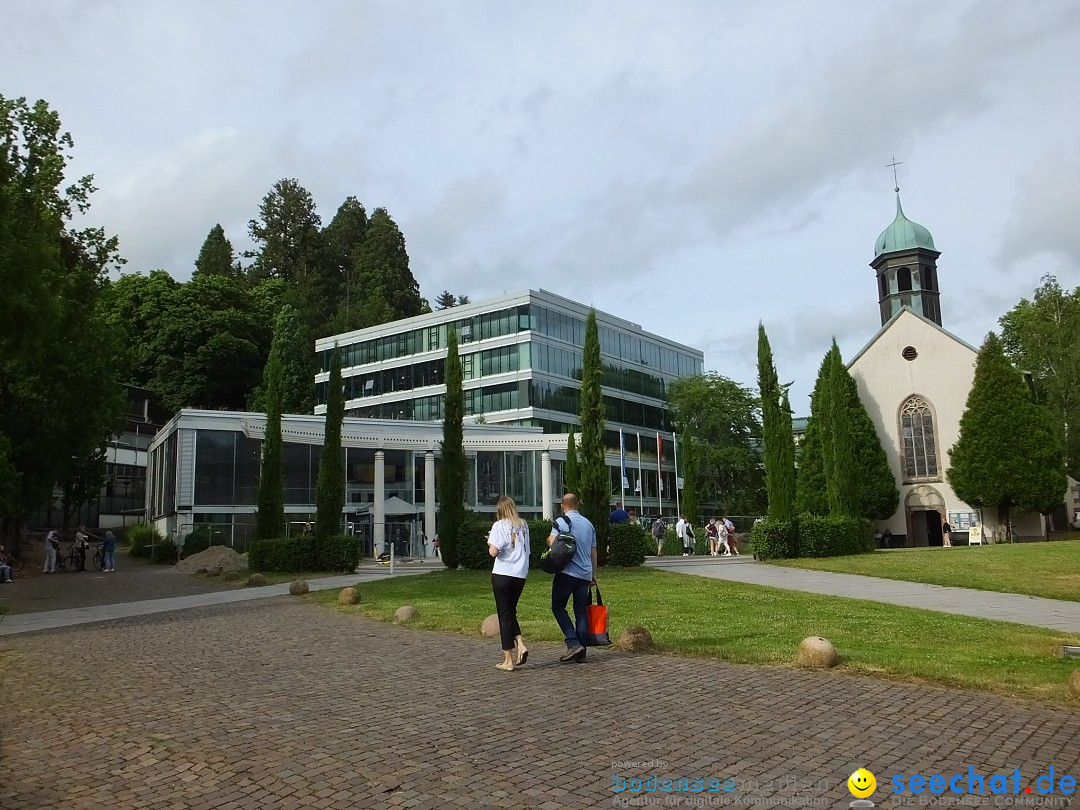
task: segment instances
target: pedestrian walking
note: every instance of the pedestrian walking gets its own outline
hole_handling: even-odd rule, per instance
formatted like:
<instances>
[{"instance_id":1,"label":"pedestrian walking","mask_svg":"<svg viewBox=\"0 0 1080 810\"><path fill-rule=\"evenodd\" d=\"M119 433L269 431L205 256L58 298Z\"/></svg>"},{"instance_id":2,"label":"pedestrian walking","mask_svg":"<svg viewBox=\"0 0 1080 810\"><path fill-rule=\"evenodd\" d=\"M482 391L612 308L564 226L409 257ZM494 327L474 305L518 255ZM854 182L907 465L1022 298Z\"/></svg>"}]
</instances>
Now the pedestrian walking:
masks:
<instances>
[{"instance_id":1,"label":"pedestrian walking","mask_svg":"<svg viewBox=\"0 0 1080 810\"><path fill-rule=\"evenodd\" d=\"M503 661L495 667L507 673L526 663L528 655L517 616L517 607L528 573L530 557L530 541L528 525L518 514L515 502L507 496L502 496L497 503L497 518L488 535L488 551L494 562L491 578L499 622Z\"/></svg>"},{"instance_id":2,"label":"pedestrian walking","mask_svg":"<svg viewBox=\"0 0 1080 810\"><path fill-rule=\"evenodd\" d=\"M115 572L115 555L117 543L116 537L111 530L107 530L103 542L103 570L107 572Z\"/></svg>"},{"instance_id":3,"label":"pedestrian walking","mask_svg":"<svg viewBox=\"0 0 1080 810\"><path fill-rule=\"evenodd\" d=\"M59 535L55 529L51 529L47 534L45 541L46 558L43 573L49 574L57 571L57 562L59 555L60 544Z\"/></svg>"},{"instance_id":4,"label":"pedestrian walking","mask_svg":"<svg viewBox=\"0 0 1080 810\"><path fill-rule=\"evenodd\" d=\"M658 517L653 523L651 528L651 532L657 544L657 556L663 556L663 545L666 532L666 525L662 517Z\"/></svg>"},{"instance_id":5,"label":"pedestrian walking","mask_svg":"<svg viewBox=\"0 0 1080 810\"><path fill-rule=\"evenodd\" d=\"M948 522L944 522L942 527L943 545L945 547L952 547L951 536L952 528Z\"/></svg>"},{"instance_id":6,"label":"pedestrian walking","mask_svg":"<svg viewBox=\"0 0 1080 810\"><path fill-rule=\"evenodd\" d=\"M552 612L564 635L567 652L559 658L559 662L585 662L587 653L581 641L588 632L587 609L590 586L596 584L595 573L597 555L595 537L595 527L579 510L579 500L574 493L565 493L561 502L563 515L554 522L562 521L565 525L561 527L554 526L546 544L550 547L561 530L571 533L575 540L575 552L567 566L553 576L551 601ZM575 617L572 622L565 607L572 596Z\"/></svg>"},{"instance_id":7,"label":"pedestrian walking","mask_svg":"<svg viewBox=\"0 0 1080 810\"><path fill-rule=\"evenodd\" d=\"M680 516L675 526L676 534L684 551L683 552L683 556L688 556L686 541L686 521L684 517Z\"/></svg>"}]
</instances>

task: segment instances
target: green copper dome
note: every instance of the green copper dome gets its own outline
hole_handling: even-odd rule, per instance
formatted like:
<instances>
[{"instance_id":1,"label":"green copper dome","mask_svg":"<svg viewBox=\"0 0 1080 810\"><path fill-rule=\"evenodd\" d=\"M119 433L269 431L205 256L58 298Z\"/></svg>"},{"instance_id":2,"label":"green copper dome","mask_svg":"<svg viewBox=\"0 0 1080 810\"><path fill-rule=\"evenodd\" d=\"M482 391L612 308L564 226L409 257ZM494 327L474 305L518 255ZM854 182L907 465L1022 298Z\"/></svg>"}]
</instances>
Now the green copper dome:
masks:
<instances>
[{"instance_id":1,"label":"green copper dome","mask_svg":"<svg viewBox=\"0 0 1080 810\"><path fill-rule=\"evenodd\" d=\"M918 248L924 248L936 251L932 237L927 228L908 219L903 212L900 201L899 194L897 194L897 211L895 220L880 234L875 243L875 257L888 253Z\"/></svg>"}]
</instances>

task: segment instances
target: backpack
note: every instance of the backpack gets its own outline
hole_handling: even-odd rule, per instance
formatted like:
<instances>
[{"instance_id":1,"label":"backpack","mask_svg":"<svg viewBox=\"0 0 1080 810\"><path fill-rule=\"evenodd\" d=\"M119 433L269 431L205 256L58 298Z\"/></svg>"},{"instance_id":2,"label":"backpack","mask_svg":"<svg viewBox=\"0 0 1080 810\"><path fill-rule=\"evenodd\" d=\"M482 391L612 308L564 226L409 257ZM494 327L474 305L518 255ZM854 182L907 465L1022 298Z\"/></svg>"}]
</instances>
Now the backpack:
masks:
<instances>
[{"instance_id":1,"label":"backpack","mask_svg":"<svg viewBox=\"0 0 1080 810\"><path fill-rule=\"evenodd\" d=\"M540 560L540 566L543 571L552 574L560 572L569 564L576 551L576 539L572 532L572 523L568 517L563 516L559 519L565 520L567 527L565 531L559 528L558 519L553 522L553 529L556 533L556 537L548 548L543 551Z\"/></svg>"}]
</instances>

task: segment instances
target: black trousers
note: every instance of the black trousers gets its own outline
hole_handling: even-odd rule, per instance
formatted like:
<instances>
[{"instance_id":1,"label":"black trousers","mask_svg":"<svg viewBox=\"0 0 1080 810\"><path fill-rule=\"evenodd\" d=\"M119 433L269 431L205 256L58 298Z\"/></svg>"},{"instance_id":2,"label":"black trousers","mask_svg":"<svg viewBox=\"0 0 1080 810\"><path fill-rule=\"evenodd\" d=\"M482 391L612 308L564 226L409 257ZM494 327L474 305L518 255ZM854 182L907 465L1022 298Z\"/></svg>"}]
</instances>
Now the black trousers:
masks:
<instances>
[{"instance_id":1,"label":"black trousers","mask_svg":"<svg viewBox=\"0 0 1080 810\"><path fill-rule=\"evenodd\" d=\"M516 647L515 637L521 634L520 626L517 618L517 607L526 579L497 574L492 574L492 584L500 626L501 646L502 650L512 650Z\"/></svg>"}]
</instances>

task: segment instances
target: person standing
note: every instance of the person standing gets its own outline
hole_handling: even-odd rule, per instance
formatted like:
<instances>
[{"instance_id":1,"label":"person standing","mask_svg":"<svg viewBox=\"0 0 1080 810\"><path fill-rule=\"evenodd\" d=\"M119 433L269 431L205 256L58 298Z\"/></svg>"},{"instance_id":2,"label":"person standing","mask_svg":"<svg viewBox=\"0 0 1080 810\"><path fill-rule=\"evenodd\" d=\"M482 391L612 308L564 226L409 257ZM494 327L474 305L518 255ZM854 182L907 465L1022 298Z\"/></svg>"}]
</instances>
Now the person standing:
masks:
<instances>
[{"instance_id":1,"label":"person standing","mask_svg":"<svg viewBox=\"0 0 1080 810\"><path fill-rule=\"evenodd\" d=\"M689 556L686 547L686 522L684 517L680 516L675 527L676 534L684 551L682 556Z\"/></svg>"},{"instance_id":2,"label":"person standing","mask_svg":"<svg viewBox=\"0 0 1080 810\"><path fill-rule=\"evenodd\" d=\"M0 545L0 583L6 583L13 582L13 570L11 566L12 558L7 554L3 545Z\"/></svg>"},{"instance_id":3,"label":"person standing","mask_svg":"<svg viewBox=\"0 0 1080 810\"><path fill-rule=\"evenodd\" d=\"M695 536L691 520L686 522L685 533L684 548L688 556L695 554Z\"/></svg>"},{"instance_id":4,"label":"person standing","mask_svg":"<svg viewBox=\"0 0 1080 810\"><path fill-rule=\"evenodd\" d=\"M652 534L657 544L657 556L663 556L663 545L666 532L666 525L662 517L658 517L653 523L651 529Z\"/></svg>"},{"instance_id":5,"label":"person standing","mask_svg":"<svg viewBox=\"0 0 1080 810\"><path fill-rule=\"evenodd\" d=\"M624 509L622 503L618 502L610 515L610 523L615 525L628 523L630 519L629 513Z\"/></svg>"},{"instance_id":6,"label":"person standing","mask_svg":"<svg viewBox=\"0 0 1080 810\"><path fill-rule=\"evenodd\" d=\"M56 530L52 529L47 534L45 541L46 558L43 573L49 574L57 571L57 562L59 555L59 549L60 545L59 536Z\"/></svg>"},{"instance_id":7,"label":"person standing","mask_svg":"<svg viewBox=\"0 0 1080 810\"><path fill-rule=\"evenodd\" d=\"M75 553L75 570L85 572L85 565L87 549L89 544L84 524L80 526L75 535L74 547Z\"/></svg>"},{"instance_id":8,"label":"person standing","mask_svg":"<svg viewBox=\"0 0 1080 810\"><path fill-rule=\"evenodd\" d=\"M117 543L116 537L111 530L107 530L103 542L103 571L110 572L115 572L115 555Z\"/></svg>"},{"instance_id":9,"label":"person standing","mask_svg":"<svg viewBox=\"0 0 1080 810\"><path fill-rule=\"evenodd\" d=\"M951 533L952 529L948 521L944 522L942 527L943 545L945 547L952 547L951 538Z\"/></svg>"},{"instance_id":10,"label":"person standing","mask_svg":"<svg viewBox=\"0 0 1080 810\"><path fill-rule=\"evenodd\" d=\"M562 521L562 529L572 534L575 539L575 553L565 568L553 576L551 601L552 612L564 635L567 651L559 658L559 662L585 662L586 652L581 640L588 630L587 609L590 588L595 582L596 555L595 526L579 512L579 500L574 493L565 493L561 502L563 514L556 521L546 543L550 547L560 530L557 524ZM572 596L575 620L571 621L566 608L567 602Z\"/></svg>"},{"instance_id":11,"label":"person standing","mask_svg":"<svg viewBox=\"0 0 1080 810\"><path fill-rule=\"evenodd\" d=\"M515 502L507 496L501 496L497 504L497 519L488 535L488 549L490 556L494 558L491 580L499 621L501 643L504 660L495 667L508 672L527 662L528 650L524 643L517 615L517 606L527 577L530 558L530 541L528 525L518 514ZM516 650L516 660L511 656Z\"/></svg>"}]
</instances>

